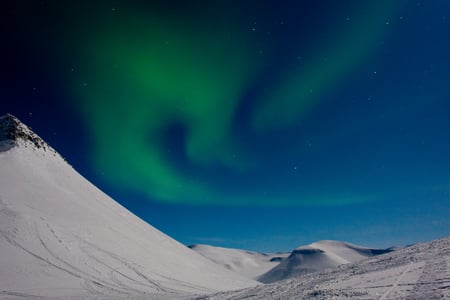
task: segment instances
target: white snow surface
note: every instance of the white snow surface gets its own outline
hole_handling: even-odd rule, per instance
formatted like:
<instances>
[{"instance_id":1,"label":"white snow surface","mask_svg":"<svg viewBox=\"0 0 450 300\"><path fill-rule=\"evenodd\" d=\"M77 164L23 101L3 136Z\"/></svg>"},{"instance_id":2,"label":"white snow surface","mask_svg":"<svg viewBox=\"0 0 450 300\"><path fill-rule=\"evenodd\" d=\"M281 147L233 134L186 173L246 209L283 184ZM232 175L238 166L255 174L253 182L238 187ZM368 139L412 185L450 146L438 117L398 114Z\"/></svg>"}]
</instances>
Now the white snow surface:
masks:
<instances>
[{"instance_id":1,"label":"white snow surface","mask_svg":"<svg viewBox=\"0 0 450 300\"><path fill-rule=\"evenodd\" d=\"M312 272L335 268L340 265L359 261L375 255L388 252L388 250L378 249L372 249L352 244L347 242L324 240L305 246L298 247L285 259L278 265L266 273L260 276L258 280L265 283L273 282Z\"/></svg>"},{"instance_id":2,"label":"white snow surface","mask_svg":"<svg viewBox=\"0 0 450 300\"><path fill-rule=\"evenodd\" d=\"M189 247L196 252L207 258L217 264L227 269L240 274L248 278L256 279L256 278L265 273L279 264L281 260L287 257L290 253L262 253L237 249L218 247L206 245L193 245Z\"/></svg>"},{"instance_id":3,"label":"white snow surface","mask_svg":"<svg viewBox=\"0 0 450 300\"><path fill-rule=\"evenodd\" d=\"M251 300L262 299L266 300L277 299L281 300L290 299L319 299L323 300L332 299L340 300L349 299L377 299L381 300L394 299L413 299L417 300L450 299L450 237L423 243L396 250L392 252L368 258L356 263L343 264L333 269L303 274L296 277L264 285L237 291L226 292L195 298L197 300L208 300L242 299Z\"/></svg>"},{"instance_id":4,"label":"white snow surface","mask_svg":"<svg viewBox=\"0 0 450 300\"><path fill-rule=\"evenodd\" d=\"M172 299L254 286L259 283L222 268L164 234L140 219L95 187L72 168L50 147L40 140L27 139L32 132L24 125L20 123L19 133L16 140L8 140L7 133L0 136L0 299L44 298L67 299ZM0 121L0 131L5 129L5 116Z\"/></svg>"}]
</instances>

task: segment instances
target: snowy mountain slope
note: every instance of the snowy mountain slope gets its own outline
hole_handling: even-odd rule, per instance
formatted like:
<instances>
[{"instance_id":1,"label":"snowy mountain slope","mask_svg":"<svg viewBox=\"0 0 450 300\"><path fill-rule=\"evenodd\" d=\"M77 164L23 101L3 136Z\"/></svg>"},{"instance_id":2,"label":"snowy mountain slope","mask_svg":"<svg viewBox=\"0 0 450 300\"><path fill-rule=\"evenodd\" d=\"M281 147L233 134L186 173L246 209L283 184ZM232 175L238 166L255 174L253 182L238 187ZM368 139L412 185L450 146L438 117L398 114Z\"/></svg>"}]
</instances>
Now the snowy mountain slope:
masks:
<instances>
[{"instance_id":1,"label":"snowy mountain slope","mask_svg":"<svg viewBox=\"0 0 450 300\"><path fill-rule=\"evenodd\" d=\"M261 253L237 249L210 246L208 245L191 245L190 248L203 256L227 269L240 274L248 278L256 278L265 273L279 264L281 260L287 257L290 253Z\"/></svg>"},{"instance_id":2,"label":"snowy mountain slope","mask_svg":"<svg viewBox=\"0 0 450 300\"><path fill-rule=\"evenodd\" d=\"M256 282L227 271L167 236L138 218L95 187L69 166L58 154L27 127L11 116L0 117L0 208L0 298L15 297L48 297L77 299L103 298L107 299L128 298L163 298L171 299L196 294L205 294L213 292L255 286Z\"/></svg>"},{"instance_id":3,"label":"snowy mountain slope","mask_svg":"<svg viewBox=\"0 0 450 300\"><path fill-rule=\"evenodd\" d=\"M195 298L205 300L244 299L248 300L261 299L267 300L274 299L376 299L384 300L391 299L450 299L450 237L426 243L418 244L366 259L360 262L341 265L335 269L310 273L293 278L244 290L220 293L208 296Z\"/></svg>"},{"instance_id":4,"label":"snowy mountain slope","mask_svg":"<svg viewBox=\"0 0 450 300\"><path fill-rule=\"evenodd\" d=\"M258 278L259 281L266 283L282 280L302 274L323 270L331 268L335 268L340 265L359 261L371 256L389 252L391 250L371 249L355 245L350 243L337 241L320 241L306 246L298 247L285 259L278 265Z\"/></svg>"}]
</instances>

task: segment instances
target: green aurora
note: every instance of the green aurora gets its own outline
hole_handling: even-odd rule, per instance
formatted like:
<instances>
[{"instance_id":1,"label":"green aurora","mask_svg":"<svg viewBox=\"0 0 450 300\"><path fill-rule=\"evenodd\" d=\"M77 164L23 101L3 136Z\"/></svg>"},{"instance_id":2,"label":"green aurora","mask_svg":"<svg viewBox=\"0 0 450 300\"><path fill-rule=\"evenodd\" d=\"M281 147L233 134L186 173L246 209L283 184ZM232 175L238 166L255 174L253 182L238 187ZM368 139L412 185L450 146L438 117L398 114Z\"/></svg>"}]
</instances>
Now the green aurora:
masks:
<instances>
[{"instance_id":1,"label":"green aurora","mask_svg":"<svg viewBox=\"0 0 450 300\"><path fill-rule=\"evenodd\" d=\"M206 17L184 13L175 16L158 12L138 11L131 8L119 9L111 19L98 20L99 25L90 29L88 34L81 36L73 29L82 47L79 52L86 65L71 73L75 104L92 132L93 160L97 170L103 171L106 180L117 187L145 194L152 199L169 203L212 204L264 204L268 205L299 204L328 205L368 201L368 196L342 195L284 195L262 198L257 195L226 195L201 172L216 165L238 175L250 172L261 162L251 154L253 150L235 136L236 114L250 86L274 64L277 45L265 39L241 17L236 18L232 9L222 2L222 7ZM389 1L361 4L351 12L351 22L342 15L337 27L324 27L314 42L306 48L298 40L291 43L309 56L308 62L284 65L276 79L265 85L252 104L244 119L249 125L248 134L256 136L297 124L321 102L325 95L376 51L386 33L386 18L394 11ZM167 148L167 130L175 126L182 128L181 153L186 169L173 162Z\"/></svg>"}]
</instances>

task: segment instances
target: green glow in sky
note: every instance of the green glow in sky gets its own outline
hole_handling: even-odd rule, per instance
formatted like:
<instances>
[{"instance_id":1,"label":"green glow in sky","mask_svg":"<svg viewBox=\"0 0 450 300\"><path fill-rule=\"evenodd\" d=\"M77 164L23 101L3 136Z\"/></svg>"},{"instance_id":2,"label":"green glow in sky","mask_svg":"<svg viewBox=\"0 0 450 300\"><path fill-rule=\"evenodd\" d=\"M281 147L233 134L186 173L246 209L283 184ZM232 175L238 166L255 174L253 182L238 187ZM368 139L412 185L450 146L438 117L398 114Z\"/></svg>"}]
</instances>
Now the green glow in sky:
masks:
<instances>
[{"instance_id":1,"label":"green glow in sky","mask_svg":"<svg viewBox=\"0 0 450 300\"><path fill-rule=\"evenodd\" d=\"M220 204L243 202L242 197L224 197L202 177L177 167L170 159L169 150L164 139L168 127L176 125L184 129L182 149L178 149L189 166L199 169L220 166L236 172L245 172L251 157L235 160L235 153L245 149L245 145L239 145L233 136L233 124L236 111L247 89L271 58L267 55L260 55L255 46L259 41L252 40L251 30L245 31L231 20L206 27L202 23L188 22L184 19L162 18L135 13L128 15L124 12L120 26L114 26L110 23L92 29L82 42L87 63L84 72L74 74L78 107L92 132L94 163L97 169L104 173L107 180L116 186L141 192L156 200L172 203L182 202ZM314 46L317 50L309 63L288 68L277 83L269 87L264 95L256 101L248 117L254 129L259 132L297 122L320 101L320 96L354 68L358 66L377 44L382 36L384 24L378 24L379 18L371 18L372 14L377 15L380 11L373 10L359 20L359 27L345 25L331 33L330 38ZM285 197L284 202L302 202L302 199ZM334 201L320 195L317 201L329 203ZM316 201L309 198L306 202L310 203Z\"/></svg>"},{"instance_id":2,"label":"green glow in sky","mask_svg":"<svg viewBox=\"0 0 450 300\"><path fill-rule=\"evenodd\" d=\"M300 60L298 64L294 64L284 75L278 86L267 92L266 96L261 102L259 107L255 108L252 118L254 129L261 130L290 125L297 121L310 111L320 100L322 95L328 93L353 70L363 63L376 49L380 44L389 24L382 22L381 15L390 9L392 4L380 2L375 4L364 5L359 11L353 14L357 17L345 19L342 24L341 28L334 29L332 33L323 41L313 47L313 58L304 63Z\"/></svg>"},{"instance_id":3,"label":"green glow in sky","mask_svg":"<svg viewBox=\"0 0 450 300\"><path fill-rule=\"evenodd\" d=\"M93 131L95 146L95 163L98 169L102 170L110 181L117 185L140 190L144 188L146 193L161 200L174 201L188 197L195 202L212 196L209 188L172 167L165 157L166 148L160 143L167 126L179 124L186 129L185 155L192 164L204 165L221 164L237 170L243 168L231 158L236 146L230 133L232 116L242 91L257 68L252 53L247 49L244 38L219 28L212 37L205 36L200 32L190 36L189 28L182 28L159 22L140 29L120 33L103 32L98 35L94 33L90 41L91 50L90 75L80 86L81 109Z\"/></svg>"}]
</instances>

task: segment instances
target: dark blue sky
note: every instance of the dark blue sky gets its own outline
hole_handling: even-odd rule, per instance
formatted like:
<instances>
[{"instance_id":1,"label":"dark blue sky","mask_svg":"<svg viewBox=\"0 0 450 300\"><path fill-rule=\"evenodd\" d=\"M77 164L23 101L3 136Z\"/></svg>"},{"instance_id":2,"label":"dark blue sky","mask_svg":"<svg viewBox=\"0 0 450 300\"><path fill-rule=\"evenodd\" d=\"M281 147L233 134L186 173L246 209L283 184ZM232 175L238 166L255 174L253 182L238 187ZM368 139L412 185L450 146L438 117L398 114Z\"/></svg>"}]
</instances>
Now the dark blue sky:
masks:
<instances>
[{"instance_id":1,"label":"dark blue sky","mask_svg":"<svg viewBox=\"0 0 450 300\"><path fill-rule=\"evenodd\" d=\"M322 1L219 2L214 5L201 1L184 4L173 1L163 4L114 1L61 6L56 0L38 3L23 1L8 5L2 13L1 102L0 113L12 113L30 126L65 157L79 172L123 205L151 224L185 244L202 243L264 251L286 250L321 239L335 239L382 247L413 243L450 234L450 2L442 1L381 1L371 3Z\"/></svg>"}]
</instances>

